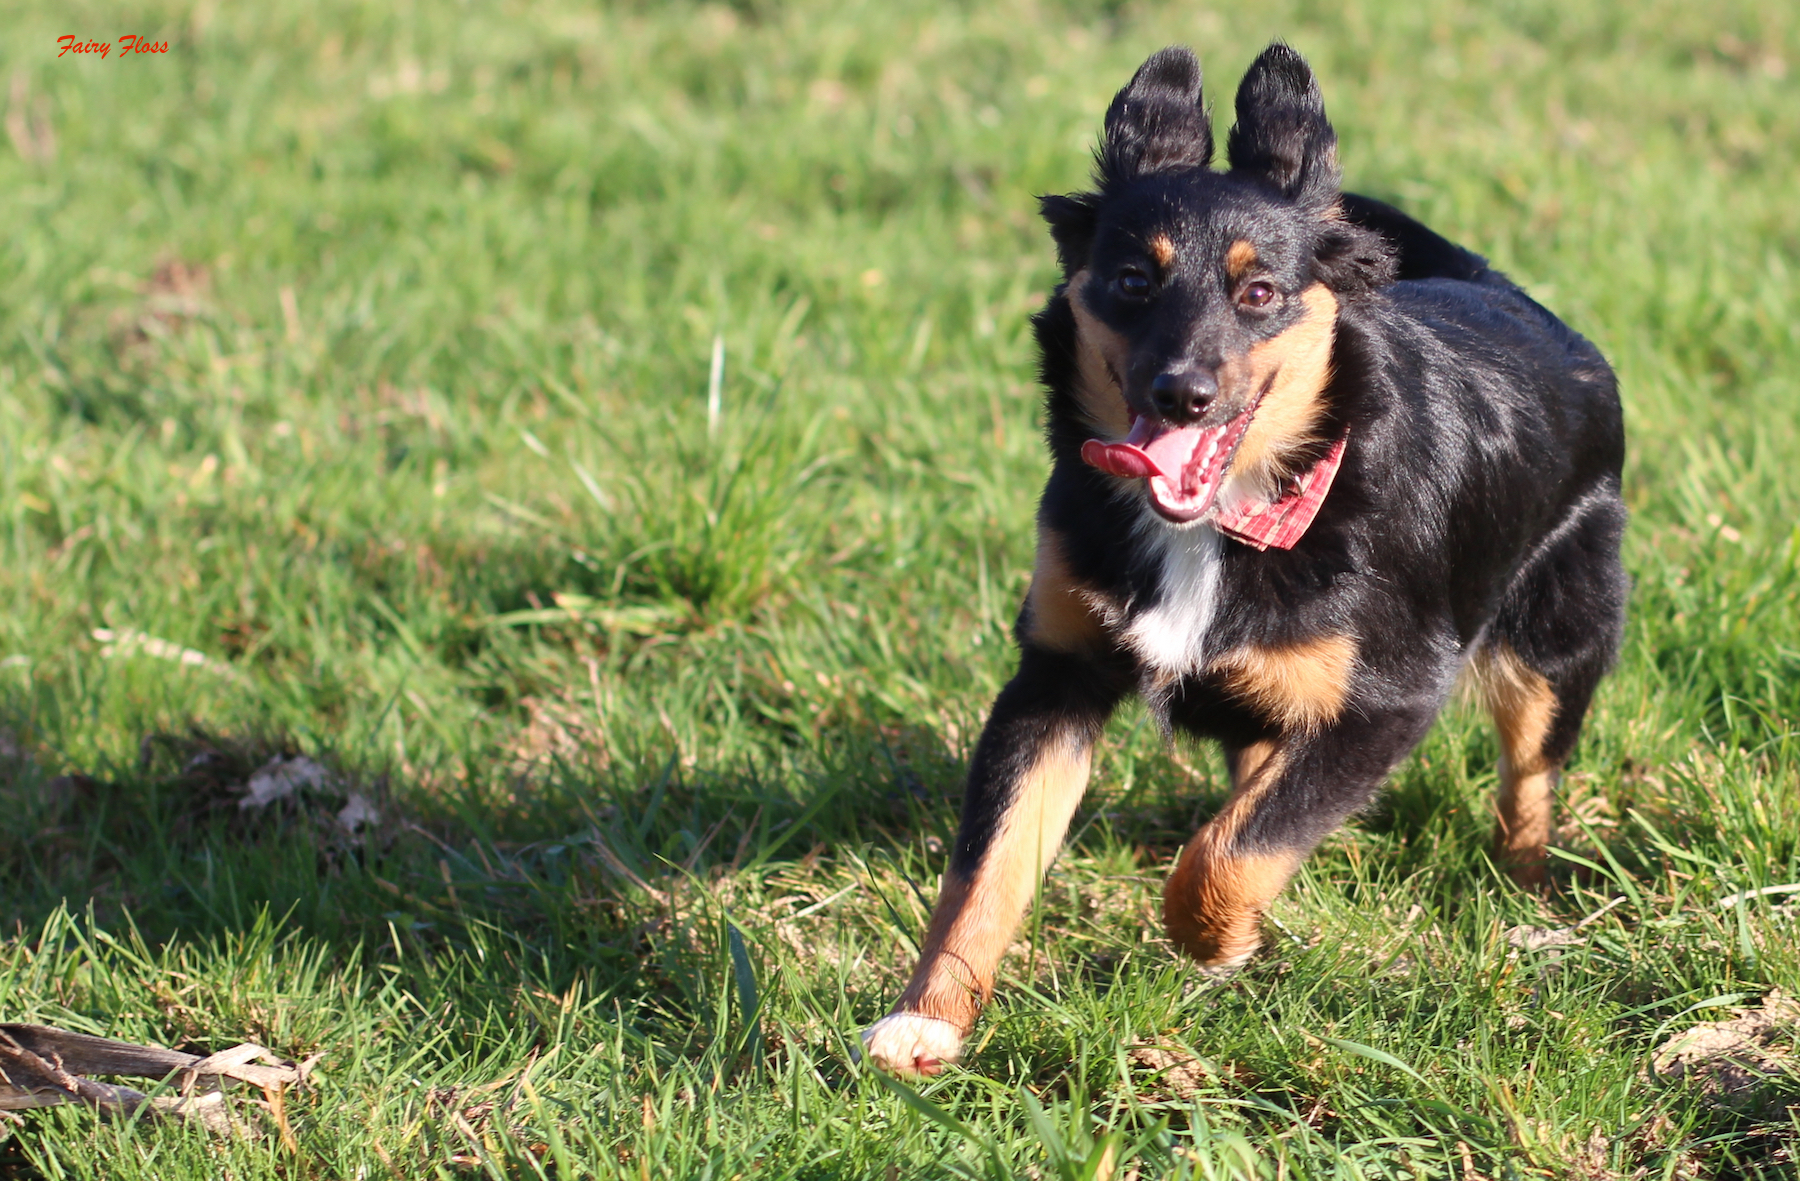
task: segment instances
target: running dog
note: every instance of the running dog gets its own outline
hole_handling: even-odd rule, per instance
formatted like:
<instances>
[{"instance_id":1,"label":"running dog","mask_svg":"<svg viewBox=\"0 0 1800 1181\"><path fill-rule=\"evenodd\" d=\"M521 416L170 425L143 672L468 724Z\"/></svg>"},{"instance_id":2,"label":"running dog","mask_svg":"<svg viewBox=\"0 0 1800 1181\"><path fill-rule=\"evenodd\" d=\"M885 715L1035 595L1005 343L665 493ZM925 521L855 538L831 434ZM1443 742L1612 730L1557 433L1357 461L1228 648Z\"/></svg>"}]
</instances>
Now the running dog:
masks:
<instances>
[{"instance_id":1,"label":"running dog","mask_svg":"<svg viewBox=\"0 0 1800 1181\"><path fill-rule=\"evenodd\" d=\"M1231 968L1256 951L1262 914L1315 844L1371 799L1386 775L1422 738L1465 669L1496 721L1502 753L1495 856L1522 885L1542 883L1554 783L1620 639L1628 581L1620 565L1622 420L1614 374L1598 350L1479 258L1383 203L1341 192L1335 137L1310 67L1280 42L1256 59L1238 89L1225 171L1212 169L1213 139L1195 56L1179 47L1153 55L1109 106L1093 192L1041 200L1065 277L1035 320L1053 466L1039 507L1035 571L1017 623L1020 669L998 698L974 754L957 838L915 973L892 1011L863 1035L869 1059L890 1071L931 1074L955 1059L992 987L997 965L1084 792L1095 737L1125 694L1139 692L1166 726L1222 742L1234 784L1224 808L1188 842L1164 888L1163 921L1174 945L1206 967Z\"/></svg>"}]
</instances>

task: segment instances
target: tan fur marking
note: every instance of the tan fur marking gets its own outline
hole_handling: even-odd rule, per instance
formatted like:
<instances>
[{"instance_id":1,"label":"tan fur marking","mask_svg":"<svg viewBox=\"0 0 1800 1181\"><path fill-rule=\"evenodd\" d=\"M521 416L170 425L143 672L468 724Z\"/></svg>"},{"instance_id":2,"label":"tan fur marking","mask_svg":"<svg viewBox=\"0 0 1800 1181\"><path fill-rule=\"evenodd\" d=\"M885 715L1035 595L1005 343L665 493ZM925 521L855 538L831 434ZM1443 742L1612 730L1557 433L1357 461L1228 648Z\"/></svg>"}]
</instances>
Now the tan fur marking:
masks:
<instances>
[{"instance_id":1,"label":"tan fur marking","mask_svg":"<svg viewBox=\"0 0 1800 1181\"><path fill-rule=\"evenodd\" d=\"M1176 253L1173 243L1167 236L1158 234L1148 242L1148 250L1152 258L1160 268L1166 271L1175 261Z\"/></svg>"},{"instance_id":2,"label":"tan fur marking","mask_svg":"<svg viewBox=\"0 0 1800 1181\"><path fill-rule=\"evenodd\" d=\"M1272 742L1258 742L1240 749L1231 760L1235 790L1225 806L1186 846L1176 868L1165 884L1163 914L1166 933L1184 952L1204 965L1227 966L1246 960L1260 942L1260 917L1302 859L1299 851L1282 850L1271 853L1233 853L1232 846L1256 804L1281 773L1287 759L1284 751Z\"/></svg>"},{"instance_id":3,"label":"tan fur marking","mask_svg":"<svg viewBox=\"0 0 1800 1181\"><path fill-rule=\"evenodd\" d=\"M1130 347L1123 337L1099 321L1081 299L1079 293L1089 276L1085 269L1071 278L1066 287L1067 297L1077 325L1077 375L1076 398L1089 425L1106 438L1123 438L1130 430L1130 418L1118 376L1125 371Z\"/></svg>"},{"instance_id":4,"label":"tan fur marking","mask_svg":"<svg viewBox=\"0 0 1800 1181\"><path fill-rule=\"evenodd\" d=\"M1233 283L1239 280L1257 264L1258 254L1253 244L1246 240L1237 240L1232 243L1225 256L1226 273Z\"/></svg>"},{"instance_id":5,"label":"tan fur marking","mask_svg":"<svg viewBox=\"0 0 1800 1181\"><path fill-rule=\"evenodd\" d=\"M1287 474L1287 457L1303 445L1316 441L1321 395L1329 380L1338 305L1334 295L1321 284L1314 284L1299 295L1307 311L1300 321L1277 336L1253 345L1243 357L1231 359L1219 369L1221 389L1267 390L1232 462L1231 475L1246 475L1270 494Z\"/></svg>"},{"instance_id":6,"label":"tan fur marking","mask_svg":"<svg viewBox=\"0 0 1800 1181\"><path fill-rule=\"evenodd\" d=\"M1219 830L1216 834L1222 848L1238 837L1244 823L1267 790L1279 776L1286 764L1286 752L1274 742L1259 742L1244 748L1232 763L1233 791L1226 804L1206 827Z\"/></svg>"},{"instance_id":7,"label":"tan fur marking","mask_svg":"<svg viewBox=\"0 0 1800 1181\"><path fill-rule=\"evenodd\" d=\"M1061 537L1048 527L1040 526L1032 580L1027 595L1027 635L1033 642L1051 650L1074 654L1094 651L1105 646L1106 636L1099 617L1081 588L1069 571Z\"/></svg>"},{"instance_id":8,"label":"tan fur marking","mask_svg":"<svg viewBox=\"0 0 1800 1181\"><path fill-rule=\"evenodd\" d=\"M1058 851L1089 776L1090 748L1067 737L1052 741L1018 783L1013 797L972 880L947 872L911 982L894 1007L896 1012L913 1012L949 1021L966 1035L992 991L995 970L1043 874Z\"/></svg>"},{"instance_id":9,"label":"tan fur marking","mask_svg":"<svg viewBox=\"0 0 1800 1181\"><path fill-rule=\"evenodd\" d=\"M1240 787L1260 770L1280 749L1272 741L1261 741L1247 745L1227 755L1234 786Z\"/></svg>"},{"instance_id":10,"label":"tan fur marking","mask_svg":"<svg viewBox=\"0 0 1800 1181\"><path fill-rule=\"evenodd\" d=\"M1286 730L1311 731L1336 719L1345 705L1357 659L1358 643L1353 637L1342 635L1319 637L1279 648L1245 646L1226 653L1212 663L1208 672L1221 678L1228 690Z\"/></svg>"},{"instance_id":11,"label":"tan fur marking","mask_svg":"<svg viewBox=\"0 0 1800 1181\"><path fill-rule=\"evenodd\" d=\"M1246 960L1259 946L1261 916L1292 875L1300 860L1296 853L1285 851L1269 854L1235 855L1223 851L1211 824L1191 840L1165 886L1163 912L1165 931L1180 950L1205 966L1231 966Z\"/></svg>"},{"instance_id":12,"label":"tan fur marking","mask_svg":"<svg viewBox=\"0 0 1800 1181\"><path fill-rule=\"evenodd\" d=\"M1509 646L1499 644L1478 654L1470 666L1475 682L1496 723L1502 749L1501 782L1496 801L1497 826L1495 840L1496 858L1520 885L1541 886L1544 882L1557 768L1546 759L1544 751L1556 713L1556 699L1548 680L1525 664Z\"/></svg>"}]
</instances>

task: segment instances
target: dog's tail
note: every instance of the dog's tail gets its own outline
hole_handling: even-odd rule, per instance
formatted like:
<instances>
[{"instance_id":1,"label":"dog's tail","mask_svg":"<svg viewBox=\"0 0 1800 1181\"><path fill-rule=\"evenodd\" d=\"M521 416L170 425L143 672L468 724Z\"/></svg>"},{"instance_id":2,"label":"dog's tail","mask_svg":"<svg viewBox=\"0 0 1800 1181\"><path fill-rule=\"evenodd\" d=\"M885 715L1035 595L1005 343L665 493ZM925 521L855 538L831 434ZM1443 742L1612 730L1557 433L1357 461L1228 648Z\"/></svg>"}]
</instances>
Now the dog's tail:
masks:
<instances>
[{"instance_id":1,"label":"dog's tail","mask_svg":"<svg viewBox=\"0 0 1800 1181\"><path fill-rule=\"evenodd\" d=\"M1453 243L1395 207L1384 202L1357 194L1346 192L1342 194L1343 215L1351 223L1380 234L1394 249L1397 259L1397 280L1444 278L1509 287L1516 286L1500 272L1492 269L1485 258Z\"/></svg>"}]
</instances>

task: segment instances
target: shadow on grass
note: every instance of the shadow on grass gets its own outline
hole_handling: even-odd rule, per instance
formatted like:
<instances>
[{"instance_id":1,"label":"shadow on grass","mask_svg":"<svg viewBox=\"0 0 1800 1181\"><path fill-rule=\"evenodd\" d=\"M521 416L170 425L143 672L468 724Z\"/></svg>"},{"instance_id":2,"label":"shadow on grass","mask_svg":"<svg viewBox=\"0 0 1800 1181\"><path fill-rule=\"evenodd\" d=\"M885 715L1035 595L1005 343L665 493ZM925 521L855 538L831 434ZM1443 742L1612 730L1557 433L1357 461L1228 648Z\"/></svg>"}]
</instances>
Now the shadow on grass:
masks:
<instances>
[{"instance_id":1,"label":"shadow on grass","mask_svg":"<svg viewBox=\"0 0 1800 1181\"><path fill-rule=\"evenodd\" d=\"M796 885L819 856L855 861L838 879L884 877L891 926L914 940L956 818L962 762L938 734L865 728L847 731L813 775L684 766L675 758L597 768L554 763L465 794L410 800L390 790L384 777L315 753L323 776L260 807L241 807L252 781L306 756L282 734L158 734L144 740L137 763L110 776L50 775L13 744L0 751L0 916L43 961L80 960L91 981L115 972L121 982L77 995L74 1010L130 1027L139 1008L204 1050L225 1022L287 1054L346 1042L341 1016L303 1012L275 1021L267 997L328 997L312 978L335 974L345 987L399 997L387 1018L450 1048L501 1044L514 1056L619 1038L620 1061L661 1062L724 1080L798 1053L835 1088L848 1076L845 1036L880 998L854 995L841 972L786 957L777 917L825 905L817 884ZM1330 939L1255 964L1227 990L1194 995L1158 948L1132 949L1129 963L1097 961L1024 989L994 1019L1001 1040L977 1070L1026 1073L1046 1095L1062 1094L1072 1058L1026 1009L1094 1006L1065 1033L1105 1040L1105 1021L1137 1021L1166 1008L1166 1027L1236 1027L1235 1042L1258 1048L1214 1082L1225 1102L1250 1091L1303 1117L1323 1086L1269 1009L1291 1004L1306 1026L1418 1026L1418 989L1371 978ZM1328 902L1328 922L1399 883L1473 943L1501 911L1485 861L1486 822L1468 816L1469 780L1487 754L1477 741L1460 770L1409 763L1389 804L1346 837L1381 846L1374 870L1325 849L1345 911ZM1222 786L1203 774L1196 786L1158 775L1151 787L1093 808L1076 821L1083 851L1152 872L1222 800ZM1558 975L1532 964L1541 989L1600 989L1646 1010L1630 1022L1643 1036L1666 1017L1680 965L1622 939L1569 952ZM1744 1168L1761 1160L1741 1118L1680 1107L1687 1134L1715 1136ZM1086 903L1045 897L1055 923L1084 919ZM769 900L811 889L805 907L770 910ZM1048 954L1075 954L1082 938L1058 935ZM344 814L359 798L373 814L352 825ZM1771 1138L1770 1161L1788 1149Z\"/></svg>"},{"instance_id":2,"label":"shadow on grass","mask_svg":"<svg viewBox=\"0 0 1800 1181\"><path fill-rule=\"evenodd\" d=\"M910 843L948 844L961 768L937 738L927 732L867 729L836 742L834 763L809 775L683 766L674 755L628 767L541 763L487 784L434 795L394 790L385 771L357 767L275 733L157 733L143 738L135 764L107 774L49 774L0 727L0 924L24 932L61 909L85 910L101 925L129 924L152 943L241 932L274 913L283 924L346 954L358 945L404 952L468 946L475 930L501 936L549 987L561 991L578 973L595 972L602 987L624 984L641 960L643 931L632 896L682 878L707 883L729 874L815 858L830 848L873 848L878 857Z\"/></svg>"}]
</instances>

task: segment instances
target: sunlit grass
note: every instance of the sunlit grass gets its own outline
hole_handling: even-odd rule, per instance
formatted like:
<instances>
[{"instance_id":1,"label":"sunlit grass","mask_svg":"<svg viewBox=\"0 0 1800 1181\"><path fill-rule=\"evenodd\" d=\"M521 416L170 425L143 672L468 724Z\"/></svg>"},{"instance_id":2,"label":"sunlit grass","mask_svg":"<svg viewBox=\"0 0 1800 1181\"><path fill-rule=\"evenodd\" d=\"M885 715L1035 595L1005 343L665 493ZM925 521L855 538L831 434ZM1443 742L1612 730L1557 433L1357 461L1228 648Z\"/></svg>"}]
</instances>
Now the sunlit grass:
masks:
<instances>
[{"instance_id":1,"label":"sunlit grass","mask_svg":"<svg viewBox=\"0 0 1800 1181\"><path fill-rule=\"evenodd\" d=\"M1789 896L1723 897L1800 881L1799 247L1791 193L1800 146L1800 21L1782 4L1190 5L751 3L728 6L220 6L6 11L7 139L0 156L0 1016L210 1051L251 1037L294 1057L324 1051L315 1088L291 1099L300 1159L270 1141L218 1144L188 1131L39 1111L0 1145L0 1176L944 1176L1735 1176L1792 1169L1792 1125L1653 1080L1646 1058L1671 1032L1800 981ZM1200 51L1221 122L1238 72L1273 35L1290 39L1319 69L1351 186L1396 201L1509 270L1604 349L1621 373L1630 427L1632 625L1563 789L1559 890L1543 903L1506 887L1486 860L1495 743L1475 714L1453 708L1372 812L1330 840L1275 909L1268 955L1213 987L1171 957L1152 906L1167 860L1222 794L1217 757L1163 741L1137 709L1112 723L1089 800L959 1073L899 1091L854 1063L854 1036L899 989L952 835L964 759L1013 658L1007 633L1030 571L1032 510L1044 470L1028 318L1056 279L1033 197L1080 187L1105 102L1147 52L1179 40ZM302 751L333 768L331 787L256 813L236 807L241 783L271 756ZM171 42L156 59L57 60L55 37L139 32ZM1592 917L1574 945L1524 951L1508 932ZM353 835L334 819L352 792L373 799L383 819Z\"/></svg>"}]
</instances>

